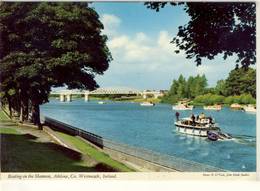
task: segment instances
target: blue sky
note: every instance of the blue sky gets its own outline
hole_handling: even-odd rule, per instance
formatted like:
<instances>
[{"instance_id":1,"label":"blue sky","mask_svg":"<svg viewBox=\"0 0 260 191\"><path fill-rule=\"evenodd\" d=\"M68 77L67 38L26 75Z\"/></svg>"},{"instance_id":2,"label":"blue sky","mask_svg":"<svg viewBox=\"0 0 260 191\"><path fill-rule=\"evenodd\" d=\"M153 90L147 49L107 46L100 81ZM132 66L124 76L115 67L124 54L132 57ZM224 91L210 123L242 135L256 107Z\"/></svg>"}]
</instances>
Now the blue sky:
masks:
<instances>
[{"instance_id":1,"label":"blue sky","mask_svg":"<svg viewBox=\"0 0 260 191\"><path fill-rule=\"evenodd\" d=\"M221 55L210 61L205 59L202 66L197 67L194 60L185 59L185 53L175 54L176 47L169 43L176 34L178 30L178 26L186 24L189 20L188 16L180 6L173 7L167 6L158 12L146 8L143 3L136 2L128 3L111 2L107 3L103 2L96 2L91 5L98 13L105 28L103 32L108 36L108 40L107 44L113 56L113 60L110 64L109 68L103 75L95 77L100 87L123 86L141 89L169 89L173 79L177 79L181 73L186 77L193 76L200 74L205 74L208 81L209 86L214 86L218 80L226 78L235 65L235 58L233 57L223 60Z\"/></svg>"}]
</instances>

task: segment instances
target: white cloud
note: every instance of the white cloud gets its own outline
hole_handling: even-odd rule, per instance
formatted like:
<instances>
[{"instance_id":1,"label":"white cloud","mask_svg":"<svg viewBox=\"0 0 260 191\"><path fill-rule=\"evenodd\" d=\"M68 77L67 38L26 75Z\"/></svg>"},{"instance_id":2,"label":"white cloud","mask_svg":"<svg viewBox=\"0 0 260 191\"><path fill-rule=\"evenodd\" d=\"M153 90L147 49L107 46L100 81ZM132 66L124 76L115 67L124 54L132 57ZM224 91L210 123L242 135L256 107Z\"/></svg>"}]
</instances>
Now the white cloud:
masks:
<instances>
[{"instance_id":1,"label":"white cloud","mask_svg":"<svg viewBox=\"0 0 260 191\"><path fill-rule=\"evenodd\" d=\"M140 32L134 35L134 37L125 36L127 35L116 36L112 38L108 42L108 46L111 51L115 61L119 61L123 64L128 63L134 63L141 64L145 61L148 66L147 69L156 69L163 62L169 61L173 59L182 55L174 53L174 48L173 44L170 44L171 38L167 31L161 31L158 35L157 40L154 40L148 37L144 32Z\"/></svg>"},{"instance_id":2,"label":"white cloud","mask_svg":"<svg viewBox=\"0 0 260 191\"><path fill-rule=\"evenodd\" d=\"M233 63L235 62L231 59L225 62L220 56L212 61L205 61L202 65L197 67L195 61L186 59L186 55L181 51L178 55L174 52L177 48L174 44L170 43L174 34L169 34L169 32L164 30L159 31L156 38L149 36L146 32L141 31L132 35L121 34L118 29L120 28L121 20L114 15L106 14L102 16L102 21L105 26L105 31L110 37L107 44L112 54L114 60L110 63L110 67L104 76L97 77L101 80L101 85L106 86L110 86L118 84L132 87L145 89L154 88L169 88L173 78L178 78L182 73L185 77L205 74L211 86L215 84L217 80L225 78L228 74L230 70L234 68L234 64L227 64L228 62Z\"/></svg>"},{"instance_id":3,"label":"white cloud","mask_svg":"<svg viewBox=\"0 0 260 191\"><path fill-rule=\"evenodd\" d=\"M120 24L121 23L121 19L118 17L114 15L110 14L103 14L101 17L101 22L103 23L104 27L104 34L110 35L112 36L117 34L117 28Z\"/></svg>"}]
</instances>

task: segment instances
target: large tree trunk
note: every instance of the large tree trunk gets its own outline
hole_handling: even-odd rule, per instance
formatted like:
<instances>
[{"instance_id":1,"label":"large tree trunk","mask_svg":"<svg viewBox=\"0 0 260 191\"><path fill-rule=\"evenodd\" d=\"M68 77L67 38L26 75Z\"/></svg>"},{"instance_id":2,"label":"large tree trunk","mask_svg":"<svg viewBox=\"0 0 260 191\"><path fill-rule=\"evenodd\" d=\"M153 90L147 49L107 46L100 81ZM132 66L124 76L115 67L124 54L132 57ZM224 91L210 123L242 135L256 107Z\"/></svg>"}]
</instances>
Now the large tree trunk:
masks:
<instances>
[{"instance_id":1,"label":"large tree trunk","mask_svg":"<svg viewBox=\"0 0 260 191\"><path fill-rule=\"evenodd\" d=\"M20 107L20 111L19 115L20 113L19 120L22 124L24 120L24 111L23 113L24 110L22 100L21 103Z\"/></svg>"},{"instance_id":2,"label":"large tree trunk","mask_svg":"<svg viewBox=\"0 0 260 191\"><path fill-rule=\"evenodd\" d=\"M24 102L24 118L28 123L29 119L29 109L28 102L28 98L26 98Z\"/></svg>"},{"instance_id":3,"label":"large tree trunk","mask_svg":"<svg viewBox=\"0 0 260 191\"><path fill-rule=\"evenodd\" d=\"M33 123L38 126L39 131L40 130L43 130L42 123L41 125L40 118L40 109L39 104L35 103L33 103L32 112Z\"/></svg>"},{"instance_id":4,"label":"large tree trunk","mask_svg":"<svg viewBox=\"0 0 260 191\"><path fill-rule=\"evenodd\" d=\"M9 111L9 115L12 120L12 115L13 117L12 112L12 107L11 103L12 105L10 96L7 97Z\"/></svg>"},{"instance_id":5,"label":"large tree trunk","mask_svg":"<svg viewBox=\"0 0 260 191\"><path fill-rule=\"evenodd\" d=\"M20 111L20 122L28 121L28 100L27 98L23 98L22 100L21 98Z\"/></svg>"}]
</instances>

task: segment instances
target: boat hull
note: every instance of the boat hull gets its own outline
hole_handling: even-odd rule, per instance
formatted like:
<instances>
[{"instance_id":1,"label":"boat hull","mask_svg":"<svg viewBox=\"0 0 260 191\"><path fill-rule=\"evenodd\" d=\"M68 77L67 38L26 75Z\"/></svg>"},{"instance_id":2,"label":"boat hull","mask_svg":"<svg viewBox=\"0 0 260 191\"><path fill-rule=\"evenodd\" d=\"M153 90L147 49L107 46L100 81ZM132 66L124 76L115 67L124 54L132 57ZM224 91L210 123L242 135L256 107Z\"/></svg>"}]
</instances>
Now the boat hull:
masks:
<instances>
[{"instance_id":1,"label":"boat hull","mask_svg":"<svg viewBox=\"0 0 260 191\"><path fill-rule=\"evenodd\" d=\"M176 128L176 131L181 133L190 135L203 137L207 137L207 135L208 129L204 128L206 129L200 128L194 128L182 126L175 124Z\"/></svg>"}]
</instances>

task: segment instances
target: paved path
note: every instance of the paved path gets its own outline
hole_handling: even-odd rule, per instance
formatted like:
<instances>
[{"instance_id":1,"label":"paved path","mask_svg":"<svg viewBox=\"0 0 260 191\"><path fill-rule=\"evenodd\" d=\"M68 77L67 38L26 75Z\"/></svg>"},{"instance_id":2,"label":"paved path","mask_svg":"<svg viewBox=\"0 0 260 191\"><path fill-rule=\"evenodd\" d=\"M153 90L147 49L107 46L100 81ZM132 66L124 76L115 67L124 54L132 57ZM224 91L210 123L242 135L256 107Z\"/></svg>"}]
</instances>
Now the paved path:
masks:
<instances>
[{"instance_id":1,"label":"paved path","mask_svg":"<svg viewBox=\"0 0 260 191\"><path fill-rule=\"evenodd\" d=\"M47 133L43 131L39 131L37 128L33 127L29 127L22 125L17 125L16 123L9 120L1 120L0 123L0 128L8 128L13 129L17 131L21 134L29 134L34 136L37 137L37 138L32 141L41 142L54 142L54 141Z\"/></svg>"}]
</instances>

